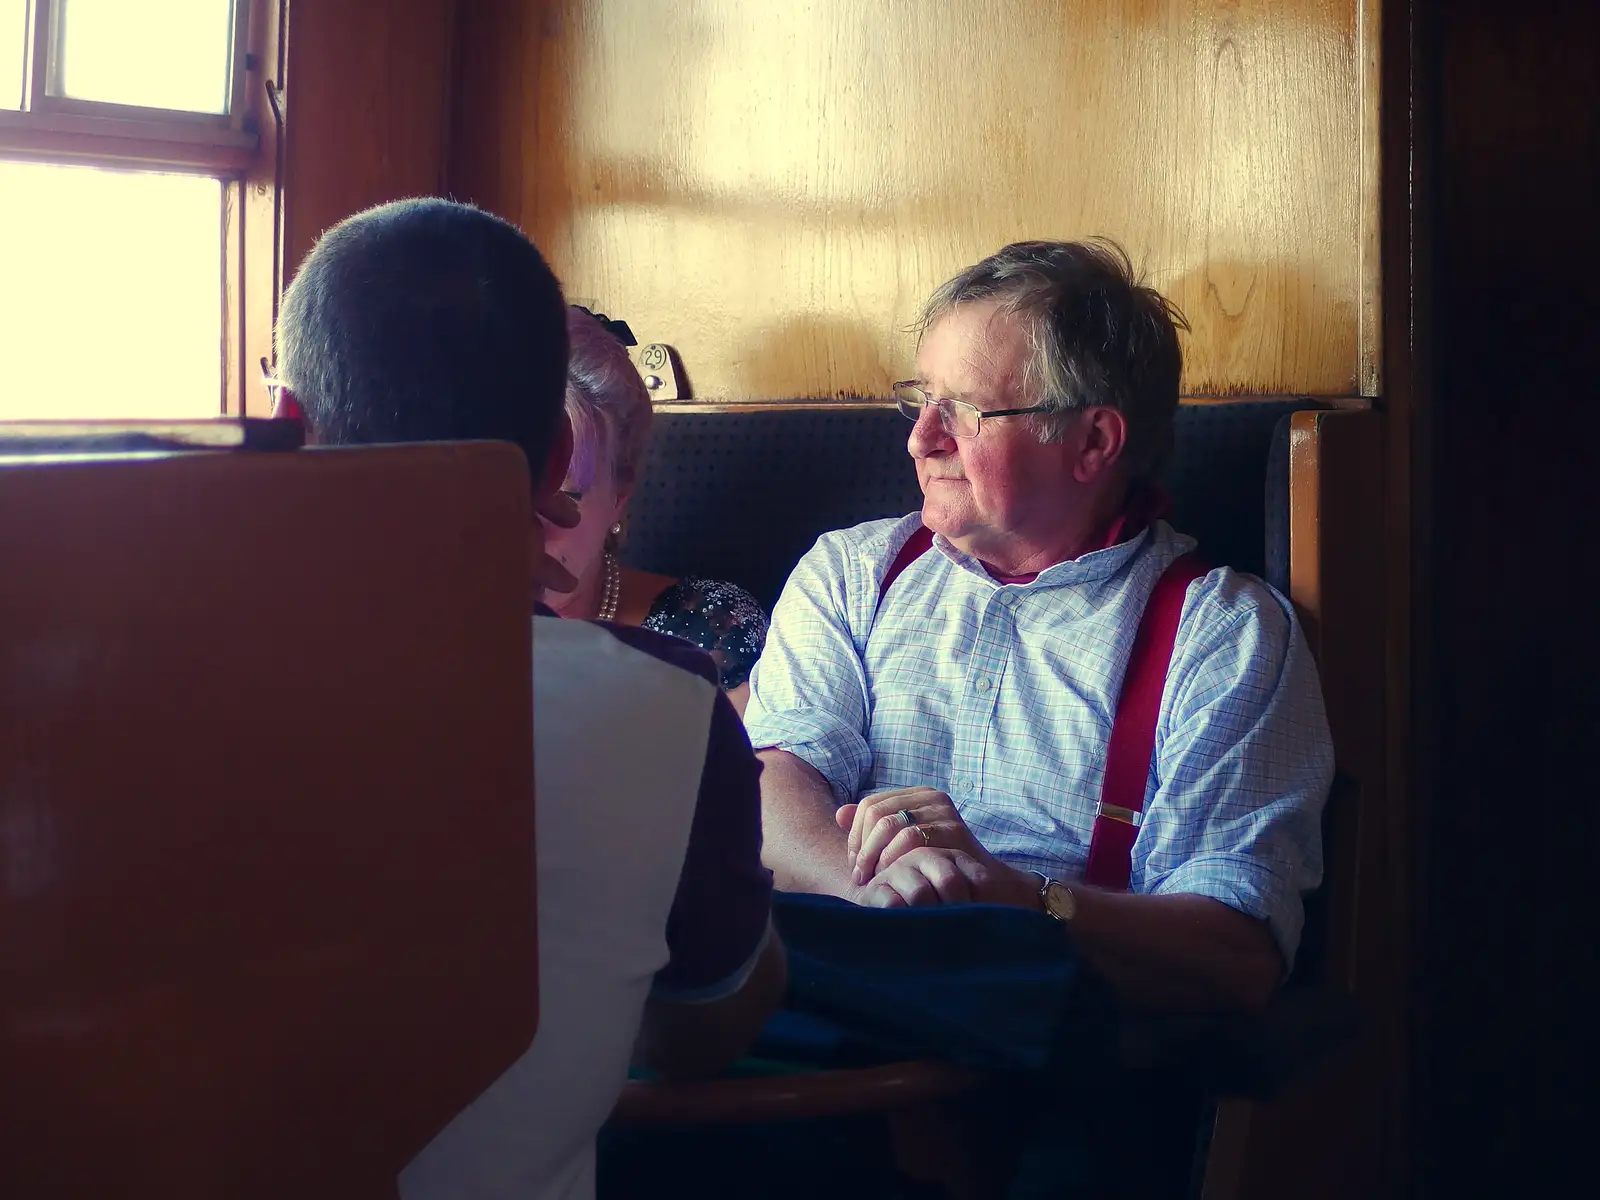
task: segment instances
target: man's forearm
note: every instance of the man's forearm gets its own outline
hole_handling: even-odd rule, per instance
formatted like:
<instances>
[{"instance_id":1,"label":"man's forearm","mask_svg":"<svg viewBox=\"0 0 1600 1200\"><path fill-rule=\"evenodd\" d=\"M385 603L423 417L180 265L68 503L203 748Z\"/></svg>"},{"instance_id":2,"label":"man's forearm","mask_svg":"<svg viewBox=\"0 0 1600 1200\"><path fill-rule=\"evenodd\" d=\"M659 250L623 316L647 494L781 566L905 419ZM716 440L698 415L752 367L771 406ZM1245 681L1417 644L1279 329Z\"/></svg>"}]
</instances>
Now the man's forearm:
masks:
<instances>
[{"instance_id":1,"label":"man's forearm","mask_svg":"<svg viewBox=\"0 0 1600 1200\"><path fill-rule=\"evenodd\" d=\"M1126 999L1144 1008L1172 1010L1252 1010L1266 1006L1283 976L1282 958L1266 925L1214 899L1197 895L1136 895L1085 890L1079 896L1078 914L1070 924L1076 945Z\"/></svg>"},{"instance_id":2,"label":"man's forearm","mask_svg":"<svg viewBox=\"0 0 1600 1200\"><path fill-rule=\"evenodd\" d=\"M854 900L858 892L849 873L846 848L847 834L835 821L836 804L828 783L815 769L794 755L781 750L765 749L757 754L763 764L761 786L763 813L763 862L773 872L775 885L784 891L822 893Z\"/></svg>"},{"instance_id":3,"label":"man's forearm","mask_svg":"<svg viewBox=\"0 0 1600 1200\"><path fill-rule=\"evenodd\" d=\"M1267 925L1216 900L1192 894L1142 895L1101 891L1071 883L1077 911L1066 927L1079 952L1133 1005L1156 1010L1248 1010L1262 1007L1269 1001L1282 977L1282 959ZM1028 875L1028 885L1037 897L1037 877Z\"/></svg>"}]
</instances>

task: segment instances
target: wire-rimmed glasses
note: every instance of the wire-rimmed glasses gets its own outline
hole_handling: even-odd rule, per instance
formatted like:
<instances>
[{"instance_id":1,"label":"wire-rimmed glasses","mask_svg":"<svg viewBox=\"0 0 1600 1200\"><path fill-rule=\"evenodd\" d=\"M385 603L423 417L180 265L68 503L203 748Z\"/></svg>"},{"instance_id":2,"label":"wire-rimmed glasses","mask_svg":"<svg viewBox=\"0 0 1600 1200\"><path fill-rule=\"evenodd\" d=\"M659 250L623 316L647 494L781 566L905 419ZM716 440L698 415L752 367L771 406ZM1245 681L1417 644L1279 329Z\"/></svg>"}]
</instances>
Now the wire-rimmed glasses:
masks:
<instances>
[{"instance_id":1,"label":"wire-rimmed glasses","mask_svg":"<svg viewBox=\"0 0 1600 1200\"><path fill-rule=\"evenodd\" d=\"M916 422L929 404L936 405L944 431L955 438L975 438L979 433L983 419L1040 413L1050 411L1048 405L1037 405L1021 408L984 411L965 401L933 398L918 381L903 381L894 384L892 390L899 411L909 420Z\"/></svg>"}]
</instances>

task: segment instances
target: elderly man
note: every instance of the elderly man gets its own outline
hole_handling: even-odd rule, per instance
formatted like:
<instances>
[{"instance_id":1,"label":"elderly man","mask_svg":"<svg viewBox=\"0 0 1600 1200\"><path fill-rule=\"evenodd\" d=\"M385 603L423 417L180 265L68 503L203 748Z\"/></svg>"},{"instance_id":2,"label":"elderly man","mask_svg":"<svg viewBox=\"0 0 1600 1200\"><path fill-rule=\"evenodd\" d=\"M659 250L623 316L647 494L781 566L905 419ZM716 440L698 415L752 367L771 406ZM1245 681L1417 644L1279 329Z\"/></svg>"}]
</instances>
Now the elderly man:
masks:
<instances>
[{"instance_id":1,"label":"elderly man","mask_svg":"<svg viewBox=\"0 0 1600 1200\"><path fill-rule=\"evenodd\" d=\"M782 889L828 893L876 906L974 901L1043 908L1127 1000L1155 1007L1252 1007L1265 1004L1291 964L1303 921L1302 895L1321 879L1319 815L1332 776L1332 752L1315 668L1289 603L1259 581L1226 568L1184 571L1194 543L1162 522L1155 479L1170 446L1182 364L1175 309L1134 277L1126 256L1111 243L1028 242L1007 247L941 286L924 311L915 380L895 386L925 502L920 513L825 535L796 568L775 611L769 641L754 674L746 727L763 760L765 857ZM1153 755L1123 746L1118 775L1129 798L1107 804L1108 750L1130 699L1122 690L1147 606L1170 609L1170 666L1142 688L1154 724Z\"/></svg>"},{"instance_id":2,"label":"elderly man","mask_svg":"<svg viewBox=\"0 0 1600 1200\"><path fill-rule=\"evenodd\" d=\"M668 1073L713 1073L745 1051L781 996L785 977L783 948L769 927L771 879L760 863L758 764L708 655L671 637L594 622L563 621L541 606L533 619L541 1027L530 1050L423 1150L399 1178L402 1197L593 1197L595 1136L621 1092L630 1058ZM537 250L513 226L474 209L436 199L386 205L350 218L322 236L287 292L276 332L285 404L301 409L317 442L338 444L493 438L516 442L529 458L536 504L544 515L573 525L578 515L559 494L574 440L563 409L567 366L566 309L559 286ZM543 554L542 525L529 530L537 578L570 589L574 580Z\"/></svg>"}]
</instances>

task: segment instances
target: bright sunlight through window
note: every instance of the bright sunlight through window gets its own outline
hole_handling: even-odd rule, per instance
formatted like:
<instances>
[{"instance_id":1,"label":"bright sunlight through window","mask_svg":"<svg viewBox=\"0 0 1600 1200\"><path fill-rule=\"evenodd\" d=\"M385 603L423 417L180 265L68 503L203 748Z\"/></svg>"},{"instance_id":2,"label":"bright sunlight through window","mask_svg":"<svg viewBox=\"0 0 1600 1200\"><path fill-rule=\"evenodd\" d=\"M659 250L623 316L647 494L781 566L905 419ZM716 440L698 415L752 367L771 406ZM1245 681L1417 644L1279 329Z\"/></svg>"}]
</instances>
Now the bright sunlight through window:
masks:
<instances>
[{"instance_id":1,"label":"bright sunlight through window","mask_svg":"<svg viewBox=\"0 0 1600 1200\"><path fill-rule=\"evenodd\" d=\"M0 0L0 110L15 110L21 108L25 61L27 0Z\"/></svg>"},{"instance_id":2,"label":"bright sunlight through window","mask_svg":"<svg viewBox=\"0 0 1600 1200\"><path fill-rule=\"evenodd\" d=\"M107 419L216 417L222 408L222 183L212 178L0 161L0 419Z\"/></svg>"},{"instance_id":3,"label":"bright sunlight through window","mask_svg":"<svg viewBox=\"0 0 1600 1200\"><path fill-rule=\"evenodd\" d=\"M233 0L66 0L62 16L61 91L67 97L128 105L212 113L228 111L230 49L233 27Z\"/></svg>"}]
</instances>

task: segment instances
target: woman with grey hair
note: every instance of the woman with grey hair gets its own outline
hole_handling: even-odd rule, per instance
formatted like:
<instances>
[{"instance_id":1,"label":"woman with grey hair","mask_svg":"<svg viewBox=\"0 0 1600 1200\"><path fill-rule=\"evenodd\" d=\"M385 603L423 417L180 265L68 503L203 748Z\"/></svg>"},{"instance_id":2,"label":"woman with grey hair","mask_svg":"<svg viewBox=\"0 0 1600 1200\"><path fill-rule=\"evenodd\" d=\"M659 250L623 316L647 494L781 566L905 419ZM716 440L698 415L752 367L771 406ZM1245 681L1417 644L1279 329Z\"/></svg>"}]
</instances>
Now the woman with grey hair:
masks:
<instances>
[{"instance_id":1,"label":"woman with grey hair","mask_svg":"<svg viewBox=\"0 0 1600 1200\"><path fill-rule=\"evenodd\" d=\"M755 598L735 584L695 577L677 579L624 567L620 557L627 507L648 445L652 413L648 393L622 343L585 309L568 308L569 362L565 403L574 434L574 452L563 490L577 502L582 519L570 530L547 526L546 549L578 580L575 590L564 595L549 592L546 599L562 617L607 620L678 636L709 652L719 668L722 685L742 715L748 694L748 677L765 641L768 620Z\"/></svg>"}]
</instances>

